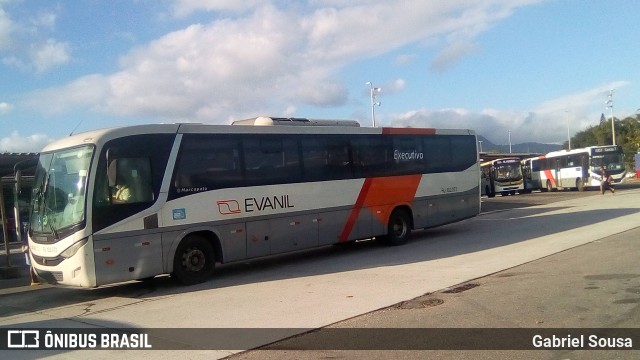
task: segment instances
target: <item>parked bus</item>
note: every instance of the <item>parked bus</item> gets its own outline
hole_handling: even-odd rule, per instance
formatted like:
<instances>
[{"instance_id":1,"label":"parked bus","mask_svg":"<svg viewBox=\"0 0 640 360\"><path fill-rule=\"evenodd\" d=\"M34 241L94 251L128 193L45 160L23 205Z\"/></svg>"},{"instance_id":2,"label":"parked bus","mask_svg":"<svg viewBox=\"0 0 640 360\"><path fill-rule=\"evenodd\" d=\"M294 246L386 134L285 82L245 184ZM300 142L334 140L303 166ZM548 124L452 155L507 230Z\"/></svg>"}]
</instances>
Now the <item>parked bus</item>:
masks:
<instances>
[{"instance_id":1,"label":"parked bus","mask_svg":"<svg viewBox=\"0 0 640 360\"><path fill-rule=\"evenodd\" d=\"M499 192L502 196L511 195L524 190L523 179L520 159L515 157L492 160L481 164L481 182L482 194L492 198Z\"/></svg>"},{"instance_id":2,"label":"parked bus","mask_svg":"<svg viewBox=\"0 0 640 360\"><path fill-rule=\"evenodd\" d=\"M599 168L604 167L613 178L613 183L619 183L624 179L625 171L622 148L618 146L593 146L584 148L569 150L563 150L549 153L539 160L539 176L541 189L552 191L560 189L575 189L582 191L587 188L600 186L602 179L602 172Z\"/></svg>"},{"instance_id":3,"label":"parked bus","mask_svg":"<svg viewBox=\"0 0 640 360\"><path fill-rule=\"evenodd\" d=\"M227 125L175 124L134 126L100 130L67 137L45 147L40 156L35 178L29 232L30 257L38 276L49 283L82 287L93 287L169 274L183 284L201 283L211 276L216 262L226 263L362 239L376 238L393 245L405 244L412 230L446 224L476 216L480 210L476 137L474 131L404 128L360 128L357 123L340 123L319 121L258 118ZM125 199L116 199L115 194L126 194Z\"/></svg>"},{"instance_id":4,"label":"parked bus","mask_svg":"<svg viewBox=\"0 0 640 360\"><path fill-rule=\"evenodd\" d=\"M539 156L521 160L521 165L523 174L524 182L524 192L529 193L535 190L546 190L546 188L542 188L540 178L540 162L543 156Z\"/></svg>"}]
</instances>

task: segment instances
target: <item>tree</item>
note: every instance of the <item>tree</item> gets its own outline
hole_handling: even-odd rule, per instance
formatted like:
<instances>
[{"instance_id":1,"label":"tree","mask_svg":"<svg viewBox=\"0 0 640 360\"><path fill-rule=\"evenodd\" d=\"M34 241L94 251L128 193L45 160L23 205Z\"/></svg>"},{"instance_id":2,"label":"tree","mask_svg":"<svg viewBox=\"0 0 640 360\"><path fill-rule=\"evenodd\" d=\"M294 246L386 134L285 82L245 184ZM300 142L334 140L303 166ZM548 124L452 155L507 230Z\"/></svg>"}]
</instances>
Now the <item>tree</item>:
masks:
<instances>
[{"instance_id":1,"label":"tree","mask_svg":"<svg viewBox=\"0 0 640 360\"><path fill-rule=\"evenodd\" d=\"M634 154L640 151L640 114L636 114L634 117L630 117L620 120L614 118L614 125L616 137L616 144L622 147L625 157L625 165L628 171L634 169ZM608 145L612 144L611 121L601 121L598 125L590 127L575 134L571 139L572 147L577 148L600 145ZM566 149L569 142L565 142Z\"/></svg>"}]
</instances>

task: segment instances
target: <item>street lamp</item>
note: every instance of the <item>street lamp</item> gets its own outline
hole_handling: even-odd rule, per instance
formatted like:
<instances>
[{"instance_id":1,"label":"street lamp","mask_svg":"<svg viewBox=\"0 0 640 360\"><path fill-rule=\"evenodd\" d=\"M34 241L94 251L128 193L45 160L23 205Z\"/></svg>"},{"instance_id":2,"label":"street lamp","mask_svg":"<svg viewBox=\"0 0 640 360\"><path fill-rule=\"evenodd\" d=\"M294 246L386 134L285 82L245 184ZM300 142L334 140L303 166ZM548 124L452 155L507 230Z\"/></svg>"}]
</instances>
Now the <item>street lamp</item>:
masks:
<instances>
[{"instance_id":1,"label":"street lamp","mask_svg":"<svg viewBox=\"0 0 640 360\"><path fill-rule=\"evenodd\" d=\"M381 92L381 88L375 87L373 86L371 82L366 82L367 86L368 84L370 88L370 97L371 115L373 127L376 127L375 110L375 106L379 106L382 104L379 102L375 102L377 93Z\"/></svg>"},{"instance_id":2,"label":"street lamp","mask_svg":"<svg viewBox=\"0 0 640 360\"><path fill-rule=\"evenodd\" d=\"M570 111L569 110L565 110L567 123L567 128L568 146L568 150L571 150L571 143L570 130L570 126L569 115Z\"/></svg>"},{"instance_id":3,"label":"street lamp","mask_svg":"<svg viewBox=\"0 0 640 360\"><path fill-rule=\"evenodd\" d=\"M509 128L508 132L509 148L509 153L512 153L511 135L511 130Z\"/></svg>"},{"instance_id":4,"label":"street lamp","mask_svg":"<svg viewBox=\"0 0 640 360\"><path fill-rule=\"evenodd\" d=\"M612 137L612 141L614 146L616 145L615 130L614 122L613 109L613 94L615 89L609 90L609 94L606 102L604 103L607 105L606 108L609 108L611 112L611 117Z\"/></svg>"}]
</instances>

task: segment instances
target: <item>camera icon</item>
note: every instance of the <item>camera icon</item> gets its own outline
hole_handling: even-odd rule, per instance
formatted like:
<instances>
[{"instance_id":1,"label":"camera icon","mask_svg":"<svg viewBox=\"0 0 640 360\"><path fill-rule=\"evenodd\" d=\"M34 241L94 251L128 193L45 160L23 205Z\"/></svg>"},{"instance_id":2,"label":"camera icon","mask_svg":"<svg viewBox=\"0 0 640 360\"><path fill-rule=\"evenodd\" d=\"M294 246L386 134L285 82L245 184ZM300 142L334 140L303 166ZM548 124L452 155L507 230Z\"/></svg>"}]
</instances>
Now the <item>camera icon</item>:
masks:
<instances>
[{"instance_id":1,"label":"camera icon","mask_svg":"<svg viewBox=\"0 0 640 360\"><path fill-rule=\"evenodd\" d=\"M40 334L39 330L9 330L7 334L8 338L7 339L8 348L39 348L39 340Z\"/></svg>"}]
</instances>

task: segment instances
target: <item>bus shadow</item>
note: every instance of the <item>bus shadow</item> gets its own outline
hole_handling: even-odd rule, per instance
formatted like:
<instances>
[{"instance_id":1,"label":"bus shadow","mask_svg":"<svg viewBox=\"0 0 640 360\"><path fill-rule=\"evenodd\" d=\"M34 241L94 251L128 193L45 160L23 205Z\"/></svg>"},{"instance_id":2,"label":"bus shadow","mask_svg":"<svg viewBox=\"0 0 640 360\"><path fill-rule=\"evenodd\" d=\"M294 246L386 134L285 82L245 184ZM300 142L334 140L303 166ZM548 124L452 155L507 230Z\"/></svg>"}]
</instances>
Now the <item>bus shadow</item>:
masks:
<instances>
[{"instance_id":1,"label":"bus shadow","mask_svg":"<svg viewBox=\"0 0 640 360\"><path fill-rule=\"evenodd\" d=\"M450 225L414 232L412 240L404 246L389 247L380 245L377 241L365 241L310 250L237 263L218 266L212 279L204 283L190 286L179 286L168 276L160 276L148 282L133 282L94 289L45 288L40 290L4 295L0 295L0 326L4 325L1 318L73 305L75 317L90 316L93 312L87 306L100 299L114 297L127 299L132 304L178 294L218 289L248 284L274 281L423 262L463 255L526 241L590 225L597 224L620 217L638 213L640 209L634 208L577 211L568 213L553 213L566 208L561 207L525 208L487 214ZM83 306L89 310L80 311Z\"/></svg>"},{"instance_id":2,"label":"bus shadow","mask_svg":"<svg viewBox=\"0 0 640 360\"><path fill-rule=\"evenodd\" d=\"M450 225L414 232L412 240L407 245L394 247L383 246L377 241L365 241L282 255L235 264L224 265L217 268L214 278L205 283L189 287L176 287L168 278L156 278L153 285L163 293L180 293L186 291L196 291L292 278L320 275L389 266L394 266L436 260L496 248L603 222L623 216L638 213L640 209L613 209L606 211L590 210L556 214L546 214L566 207L553 208L525 208L485 215Z\"/></svg>"}]
</instances>

